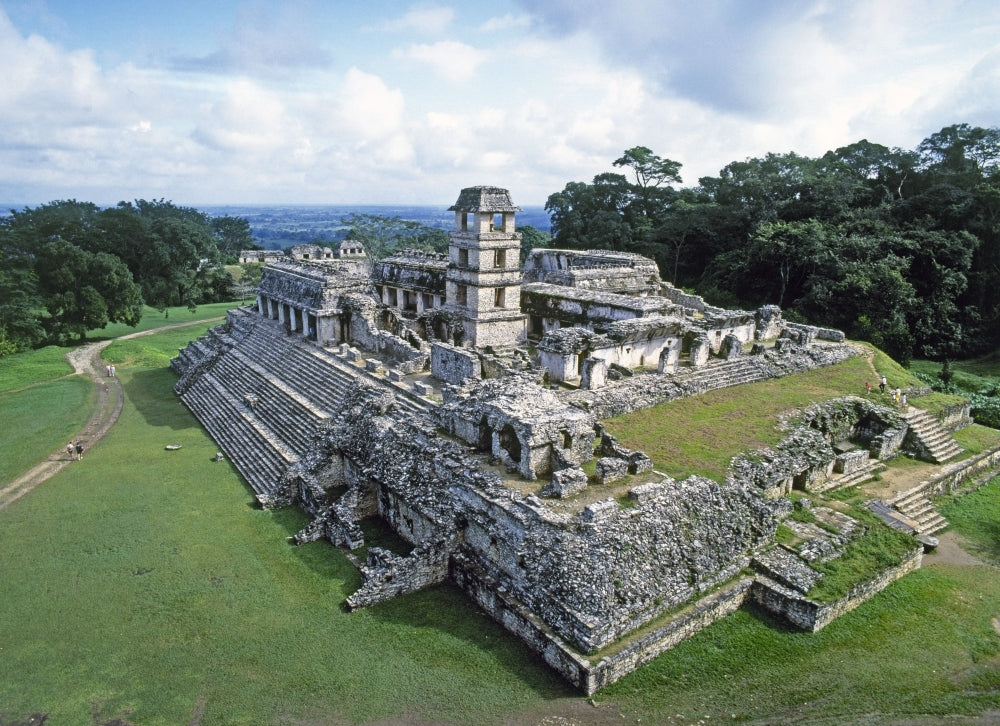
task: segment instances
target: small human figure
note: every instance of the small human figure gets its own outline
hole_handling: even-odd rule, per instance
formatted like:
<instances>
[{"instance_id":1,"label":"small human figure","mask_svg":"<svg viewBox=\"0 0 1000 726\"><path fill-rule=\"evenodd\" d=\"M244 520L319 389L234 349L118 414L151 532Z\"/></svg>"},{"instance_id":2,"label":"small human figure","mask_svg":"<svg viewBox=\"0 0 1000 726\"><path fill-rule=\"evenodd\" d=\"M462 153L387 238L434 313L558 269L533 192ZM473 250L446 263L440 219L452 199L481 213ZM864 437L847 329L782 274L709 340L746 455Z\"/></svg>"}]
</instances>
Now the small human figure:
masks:
<instances>
[{"instance_id":1,"label":"small human figure","mask_svg":"<svg viewBox=\"0 0 1000 726\"><path fill-rule=\"evenodd\" d=\"M900 400L900 404L903 410L906 411L907 409L907 397L905 393L904 392L901 396Z\"/></svg>"},{"instance_id":2,"label":"small human figure","mask_svg":"<svg viewBox=\"0 0 1000 726\"><path fill-rule=\"evenodd\" d=\"M106 372L108 377L112 377L112 368L110 364L109 363L106 367Z\"/></svg>"},{"instance_id":3,"label":"small human figure","mask_svg":"<svg viewBox=\"0 0 1000 726\"><path fill-rule=\"evenodd\" d=\"M866 381L865 383L866 395L870 395L871 391L871 385L869 381Z\"/></svg>"},{"instance_id":4,"label":"small human figure","mask_svg":"<svg viewBox=\"0 0 1000 726\"><path fill-rule=\"evenodd\" d=\"M880 381L879 387L882 394L886 393L885 392L886 387L887 383L886 376L882 374Z\"/></svg>"},{"instance_id":5,"label":"small human figure","mask_svg":"<svg viewBox=\"0 0 1000 726\"><path fill-rule=\"evenodd\" d=\"M71 461L74 457L74 443L71 441L66 445L66 449Z\"/></svg>"},{"instance_id":6,"label":"small human figure","mask_svg":"<svg viewBox=\"0 0 1000 726\"><path fill-rule=\"evenodd\" d=\"M110 376L112 377L116 377L116 368L112 363L109 368L110 370Z\"/></svg>"},{"instance_id":7,"label":"small human figure","mask_svg":"<svg viewBox=\"0 0 1000 726\"><path fill-rule=\"evenodd\" d=\"M77 442L75 446L75 450L77 455L77 460L82 461L84 449L81 443Z\"/></svg>"}]
</instances>

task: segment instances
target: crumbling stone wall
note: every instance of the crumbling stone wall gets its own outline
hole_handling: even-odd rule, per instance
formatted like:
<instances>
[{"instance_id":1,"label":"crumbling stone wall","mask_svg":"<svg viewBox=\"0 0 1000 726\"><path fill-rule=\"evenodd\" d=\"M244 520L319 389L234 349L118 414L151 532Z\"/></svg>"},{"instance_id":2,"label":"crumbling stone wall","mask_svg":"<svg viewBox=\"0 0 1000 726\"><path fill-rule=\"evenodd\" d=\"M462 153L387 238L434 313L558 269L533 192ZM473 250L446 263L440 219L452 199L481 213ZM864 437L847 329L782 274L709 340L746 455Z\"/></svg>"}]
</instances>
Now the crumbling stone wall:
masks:
<instances>
[{"instance_id":1,"label":"crumbling stone wall","mask_svg":"<svg viewBox=\"0 0 1000 726\"><path fill-rule=\"evenodd\" d=\"M582 389L561 394L564 400L592 412L599 419L610 418L653 406L660 403L704 392L718 387L712 377L668 376L650 372L610 381L600 389ZM846 344L817 346L803 349L792 346L782 351L769 349L758 355L746 356L740 359L739 364L745 367L746 380L777 378L818 367L834 364L861 353L857 347Z\"/></svg>"},{"instance_id":2,"label":"crumbling stone wall","mask_svg":"<svg viewBox=\"0 0 1000 726\"><path fill-rule=\"evenodd\" d=\"M592 505L563 527L544 526L539 522L529 522L521 546L522 577L509 586L555 630L585 652L605 646L663 612L732 577L747 564L750 552L772 539L777 525L772 508L759 494L744 486L721 485L704 478L692 477L682 482L665 479L656 491L647 488L642 501L625 509L613 501Z\"/></svg>"},{"instance_id":3,"label":"crumbling stone wall","mask_svg":"<svg viewBox=\"0 0 1000 726\"><path fill-rule=\"evenodd\" d=\"M595 290L632 295L646 295L655 293L659 284L659 271L654 261L639 254L604 250L586 250L582 251L547 249L538 248L530 252L523 268L523 283L541 282L566 287Z\"/></svg>"},{"instance_id":4,"label":"crumbling stone wall","mask_svg":"<svg viewBox=\"0 0 1000 726\"><path fill-rule=\"evenodd\" d=\"M578 465L592 458L596 423L592 415L562 402L554 394L535 383L531 375L511 376L483 381L465 390L447 393L444 404L435 412L443 429L481 450L488 451L493 458L530 480L559 469Z\"/></svg>"}]
</instances>

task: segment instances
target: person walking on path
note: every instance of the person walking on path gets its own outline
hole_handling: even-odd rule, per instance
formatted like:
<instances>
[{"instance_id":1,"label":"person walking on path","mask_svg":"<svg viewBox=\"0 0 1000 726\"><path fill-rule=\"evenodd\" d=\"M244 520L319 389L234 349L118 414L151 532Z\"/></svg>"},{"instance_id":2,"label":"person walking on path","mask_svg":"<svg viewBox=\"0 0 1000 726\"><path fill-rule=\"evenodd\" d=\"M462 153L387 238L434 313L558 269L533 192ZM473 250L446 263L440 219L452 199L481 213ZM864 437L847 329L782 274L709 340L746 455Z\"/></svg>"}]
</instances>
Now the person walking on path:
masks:
<instances>
[{"instance_id":1,"label":"person walking on path","mask_svg":"<svg viewBox=\"0 0 1000 726\"><path fill-rule=\"evenodd\" d=\"M865 382L866 395L870 395L872 387L869 381Z\"/></svg>"},{"instance_id":2,"label":"person walking on path","mask_svg":"<svg viewBox=\"0 0 1000 726\"><path fill-rule=\"evenodd\" d=\"M77 441L75 448L77 456L77 460L82 461L84 448L81 443Z\"/></svg>"},{"instance_id":3,"label":"person walking on path","mask_svg":"<svg viewBox=\"0 0 1000 726\"><path fill-rule=\"evenodd\" d=\"M67 444L66 449L71 460L74 458L74 444L72 441Z\"/></svg>"},{"instance_id":4,"label":"person walking on path","mask_svg":"<svg viewBox=\"0 0 1000 726\"><path fill-rule=\"evenodd\" d=\"M116 377L116 368L114 364L111 364L109 367L111 377Z\"/></svg>"},{"instance_id":5,"label":"person walking on path","mask_svg":"<svg viewBox=\"0 0 1000 726\"><path fill-rule=\"evenodd\" d=\"M882 375L880 379L879 387L882 394L884 395L887 383L886 376Z\"/></svg>"}]
</instances>

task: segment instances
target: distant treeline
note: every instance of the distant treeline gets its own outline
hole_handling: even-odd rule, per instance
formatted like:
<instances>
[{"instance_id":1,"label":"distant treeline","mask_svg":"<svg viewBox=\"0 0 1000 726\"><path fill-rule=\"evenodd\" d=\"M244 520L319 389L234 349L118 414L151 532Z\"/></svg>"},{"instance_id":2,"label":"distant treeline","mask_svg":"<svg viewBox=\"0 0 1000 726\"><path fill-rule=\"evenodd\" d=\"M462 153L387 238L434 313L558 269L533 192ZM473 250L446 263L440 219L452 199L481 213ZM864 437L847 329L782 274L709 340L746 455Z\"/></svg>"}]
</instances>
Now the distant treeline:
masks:
<instances>
[{"instance_id":1,"label":"distant treeline","mask_svg":"<svg viewBox=\"0 0 1000 726\"><path fill-rule=\"evenodd\" d=\"M752 309L769 302L782 306L787 317L843 329L851 337L870 341L905 363L914 355L939 360L978 355L1000 345L1000 129L957 124L932 135L910 151L862 140L812 159L791 152L734 162L692 188L679 188L681 165L640 146L628 150L613 164L626 172L599 174L590 183L572 182L547 199L555 246L570 248L595 247L638 252L656 259L664 278L699 293L715 304Z\"/></svg>"}]
</instances>

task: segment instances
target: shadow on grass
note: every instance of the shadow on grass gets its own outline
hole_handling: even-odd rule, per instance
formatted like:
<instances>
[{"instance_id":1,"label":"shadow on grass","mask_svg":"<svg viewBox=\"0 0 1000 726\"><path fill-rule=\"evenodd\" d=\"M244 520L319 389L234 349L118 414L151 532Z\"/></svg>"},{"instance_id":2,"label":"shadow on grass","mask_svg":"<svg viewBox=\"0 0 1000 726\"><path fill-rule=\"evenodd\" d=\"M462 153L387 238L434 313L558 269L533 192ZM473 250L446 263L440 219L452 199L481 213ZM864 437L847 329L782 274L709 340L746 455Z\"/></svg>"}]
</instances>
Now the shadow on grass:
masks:
<instances>
[{"instance_id":1,"label":"shadow on grass","mask_svg":"<svg viewBox=\"0 0 1000 726\"><path fill-rule=\"evenodd\" d=\"M458 587L446 583L395 598L367 609L373 619L394 626L406 635L396 641L395 647L412 651L414 656L433 668L438 663L454 665L454 658L466 658L477 667L489 669L493 673L501 671L524 685L538 697L549 700L581 697L582 693L576 690L515 636L478 609ZM440 641L441 633L451 637L455 648L437 652L427 649L428 643ZM433 637L421 636L426 631L439 634Z\"/></svg>"},{"instance_id":2,"label":"shadow on grass","mask_svg":"<svg viewBox=\"0 0 1000 726\"><path fill-rule=\"evenodd\" d=\"M167 368L136 370L127 377L121 377L125 395L147 424L154 427L165 427L176 430L183 430L200 426L173 391L173 386L177 379L176 375Z\"/></svg>"}]
</instances>

